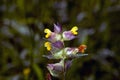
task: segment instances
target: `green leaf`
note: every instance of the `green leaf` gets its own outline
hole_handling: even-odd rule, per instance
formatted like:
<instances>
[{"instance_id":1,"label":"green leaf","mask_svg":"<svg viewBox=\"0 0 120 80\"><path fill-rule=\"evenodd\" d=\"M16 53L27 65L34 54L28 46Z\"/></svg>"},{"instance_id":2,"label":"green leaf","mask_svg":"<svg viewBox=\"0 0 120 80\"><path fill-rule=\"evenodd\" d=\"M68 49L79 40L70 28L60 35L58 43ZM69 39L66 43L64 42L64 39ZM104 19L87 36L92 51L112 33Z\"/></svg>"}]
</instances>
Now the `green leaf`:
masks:
<instances>
[{"instance_id":1,"label":"green leaf","mask_svg":"<svg viewBox=\"0 0 120 80\"><path fill-rule=\"evenodd\" d=\"M38 80L44 80L41 68L36 64L33 64L33 68L38 78Z\"/></svg>"}]
</instances>

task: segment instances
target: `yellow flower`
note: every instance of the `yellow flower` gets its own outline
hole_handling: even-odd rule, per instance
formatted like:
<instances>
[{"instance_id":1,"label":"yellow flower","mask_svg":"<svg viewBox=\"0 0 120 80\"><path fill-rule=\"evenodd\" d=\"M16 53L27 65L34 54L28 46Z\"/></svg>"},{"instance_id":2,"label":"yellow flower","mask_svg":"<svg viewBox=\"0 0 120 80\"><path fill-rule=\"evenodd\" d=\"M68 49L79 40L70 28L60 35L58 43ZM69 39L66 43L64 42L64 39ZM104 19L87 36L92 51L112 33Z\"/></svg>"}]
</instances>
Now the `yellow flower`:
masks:
<instances>
[{"instance_id":1,"label":"yellow flower","mask_svg":"<svg viewBox=\"0 0 120 80\"><path fill-rule=\"evenodd\" d=\"M84 53L86 48L88 47L85 45L80 45L78 49L79 49L79 52Z\"/></svg>"},{"instance_id":2,"label":"yellow flower","mask_svg":"<svg viewBox=\"0 0 120 80\"><path fill-rule=\"evenodd\" d=\"M77 35L78 34L77 29L78 31L78 27L76 26L74 26L71 30L71 32L75 35Z\"/></svg>"},{"instance_id":3,"label":"yellow flower","mask_svg":"<svg viewBox=\"0 0 120 80\"><path fill-rule=\"evenodd\" d=\"M46 47L49 52L51 49L51 43L49 42L45 42L44 46Z\"/></svg>"},{"instance_id":4,"label":"yellow flower","mask_svg":"<svg viewBox=\"0 0 120 80\"><path fill-rule=\"evenodd\" d=\"M27 74L28 76L30 72L30 68L26 68L23 70L23 74L27 76Z\"/></svg>"},{"instance_id":5,"label":"yellow flower","mask_svg":"<svg viewBox=\"0 0 120 80\"><path fill-rule=\"evenodd\" d=\"M52 32L48 29L46 29L45 28L44 33L46 33L45 37L48 38L49 38Z\"/></svg>"}]
</instances>

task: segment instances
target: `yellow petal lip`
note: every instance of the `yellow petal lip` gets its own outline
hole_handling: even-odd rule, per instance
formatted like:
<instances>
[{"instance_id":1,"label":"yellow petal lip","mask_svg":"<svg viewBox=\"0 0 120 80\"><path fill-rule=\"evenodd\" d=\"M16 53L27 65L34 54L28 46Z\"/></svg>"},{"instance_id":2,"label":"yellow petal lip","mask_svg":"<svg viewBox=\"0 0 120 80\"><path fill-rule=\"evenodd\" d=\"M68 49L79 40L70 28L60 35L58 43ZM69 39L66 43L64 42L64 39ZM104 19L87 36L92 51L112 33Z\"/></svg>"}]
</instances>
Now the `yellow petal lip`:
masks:
<instances>
[{"instance_id":1,"label":"yellow petal lip","mask_svg":"<svg viewBox=\"0 0 120 80\"><path fill-rule=\"evenodd\" d=\"M44 31L46 33L52 32L51 31L51 29L50 31L47 27Z\"/></svg>"},{"instance_id":2,"label":"yellow petal lip","mask_svg":"<svg viewBox=\"0 0 120 80\"><path fill-rule=\"evenodd\" d=\"M49 38L52 32L50 31L52 30L46 29L45 28L44 33L46 33L45 38Z\"/></svg>"},{"instance_id":3,"label":"yellow petal lip","mask_svg":"<svg viewBox=\"0 0 120 80\"><path fill-rule=\"evenodd\" d=\"M44 46L46 47L49 52L51 49L51 43L49 42L45 42Z\"/></svg>"},{"instance_id":4,"label":"yellow petal lip","mask_svg":"<svg viewBox=\"0 0 120 80\"><path fill-rule=\"evenodd\" d=\"M71 30L72 34L77 35L78 34L77 29L78 31L78 27L76 26L74 26Z\"/></svg>"}]
</instances>

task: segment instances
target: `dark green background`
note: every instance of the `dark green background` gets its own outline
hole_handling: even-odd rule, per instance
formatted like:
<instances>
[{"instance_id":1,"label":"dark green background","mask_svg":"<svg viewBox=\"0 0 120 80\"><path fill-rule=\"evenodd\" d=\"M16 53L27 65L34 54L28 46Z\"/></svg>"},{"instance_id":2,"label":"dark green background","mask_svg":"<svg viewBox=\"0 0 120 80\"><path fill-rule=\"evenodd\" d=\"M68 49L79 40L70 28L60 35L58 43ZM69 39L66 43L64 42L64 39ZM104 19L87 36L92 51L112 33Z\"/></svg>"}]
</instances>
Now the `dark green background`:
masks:
<instances>
[{"instance_id":1,"label":"dark green background","mask_svg":"<svg viewBox=\"0 0 120 80\"><path fill-rule=\"evenodd\" d=\"M29 79L27 80L45 80L45 77L48 72L47 68L46 67L47 63L53 63L57 60L49 60L41 56L48 53L44 47L44 42L46 41L44 38L44 29L47 28L51 29L53 32L53 24L58 22L63 26L63 30L69 30L74 26L78 26L79 28L79 34L77 39L67 42L65 42L66 46L77 47L81 44L83 44L83 43L87 45L87 49L85 53L86 53L90 54L88 56L75 59L71 67L68 71L66 76L66 80L120 80L120 44L120 0L0 0L0 80L22 80L26 79L24 75L23 74L23 70L27 67L31 68L31 72L28 77ZM55 80L57 79L56 77Z\"/></svg>"}]
</instances>

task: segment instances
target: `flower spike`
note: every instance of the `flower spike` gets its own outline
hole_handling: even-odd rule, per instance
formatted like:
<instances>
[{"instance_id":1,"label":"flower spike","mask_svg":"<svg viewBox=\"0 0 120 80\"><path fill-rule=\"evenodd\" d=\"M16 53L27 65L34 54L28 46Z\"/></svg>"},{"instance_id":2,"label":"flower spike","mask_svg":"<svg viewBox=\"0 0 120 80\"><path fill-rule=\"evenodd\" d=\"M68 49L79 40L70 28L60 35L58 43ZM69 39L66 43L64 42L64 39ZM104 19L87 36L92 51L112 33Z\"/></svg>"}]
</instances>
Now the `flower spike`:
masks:
<instances>
[{"instance_id":1,"label":"flower spike","mask_svg":"<svg viewBox=\"0 0 120 80\"><path fill-rule=\"evenodd\" d=\"M50 37L52 32L48 29L46 29L45 28L44 33L46 33L45 37L48 38Z\"/></svg>"},{"instance_id":2,"label":"flower spike","mask_svg":"<svg viewBox=\"0 0 120 80\"><path fill-rule=\"evenodd\" d=\"M60 62L56 63L52 63L47 65L47 69L48 69L50 73L47 77L47 79L51 80L50 74L55 77L64 78L63 76L65 76L66 71L69 69L72 64L72 62L74 58L78 58L83 56L87 56L89 54L82 54L83 53L86 51L84 50L88 47L85 45L81 45L78 47L65 47L65 45L64 41L68 41L73 39L76 38L76 37L78 33L77 30L78 32L78 27L76 26L72 26L74 27L70 30L66 31L62 31L62 29L61 25L57 23L58 24L54 24L54 31L48 30L50 29L45 29L44 32L46 33L45 38L47 38L48 41L47 42L46 41L44 45L51 54L45 55L43 55L43 57L47 57L46 58L55 60L56 59L60 60ZM80 54L76 54L79 53L80 53Z\"/></svg>"},{"instance_id":3,"label":"flower spike","mask_svg":"<svg viewBox=\"0 0 120 80\"><path fill-rule=\"evenodd\" d=\"M46 47L49 52L51 49L51 43L49 42L45 42L44 46Z\"/></svg>"}]
</instances>

